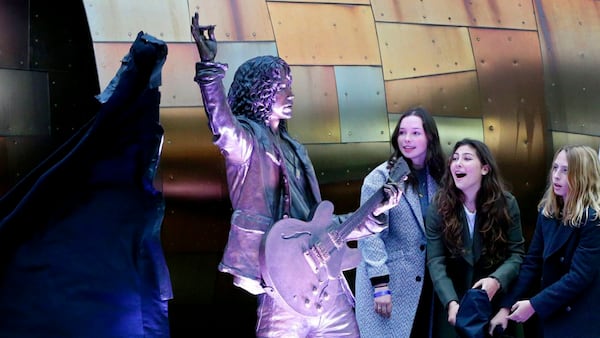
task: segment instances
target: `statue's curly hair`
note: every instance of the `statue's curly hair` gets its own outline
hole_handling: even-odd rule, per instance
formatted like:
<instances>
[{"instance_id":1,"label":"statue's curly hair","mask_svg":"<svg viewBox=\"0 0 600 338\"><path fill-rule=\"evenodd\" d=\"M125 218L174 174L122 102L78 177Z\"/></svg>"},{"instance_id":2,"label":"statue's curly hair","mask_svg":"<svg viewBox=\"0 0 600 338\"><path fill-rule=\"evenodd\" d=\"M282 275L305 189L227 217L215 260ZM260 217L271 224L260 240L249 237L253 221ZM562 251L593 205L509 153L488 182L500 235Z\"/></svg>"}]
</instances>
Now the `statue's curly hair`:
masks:
<instances>
[{"instance_id":1,"label":"statue's curly hair","mask_svg":"<svg viewBox=\"0 0 600 338\"><path fill-rule=\"evenodd\" d=\"M243 115L253 120L263 122L267 120L271 114L271 108L275 98L275 95L283 83L286 76L290 76L290 67L284 60L276 56L267 55L255 57L246 61L236 70L233 81L228 93L228 102L234 115Z\"/></svg>"}]
</instances>

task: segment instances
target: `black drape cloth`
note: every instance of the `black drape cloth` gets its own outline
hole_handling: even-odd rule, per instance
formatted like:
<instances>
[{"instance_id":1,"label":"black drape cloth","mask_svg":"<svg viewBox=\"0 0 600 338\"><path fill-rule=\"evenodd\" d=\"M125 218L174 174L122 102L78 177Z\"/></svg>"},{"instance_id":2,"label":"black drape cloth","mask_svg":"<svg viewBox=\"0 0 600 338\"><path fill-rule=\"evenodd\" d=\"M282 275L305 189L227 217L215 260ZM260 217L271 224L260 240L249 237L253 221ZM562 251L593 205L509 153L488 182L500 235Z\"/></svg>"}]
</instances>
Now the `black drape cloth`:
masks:
<instances>
[{"instance_id":1,"label":"black drape cloth","mask_svg":"<svg viewBox=\"0 0 600 338\"><path fill-rule=\"evenodd\" d=\"M163 193L153 184L158 166L164 131L159 122L160 73L167 55L167 45L160 40L140 32L122 62L121 67L107 88L98 96L99 104L95 117L70 139L49 156L0 199L0 337L169 337L167 302L172 296L170 279L160 240L160 234L164 211Z\"/></svg>"}]
</instances>

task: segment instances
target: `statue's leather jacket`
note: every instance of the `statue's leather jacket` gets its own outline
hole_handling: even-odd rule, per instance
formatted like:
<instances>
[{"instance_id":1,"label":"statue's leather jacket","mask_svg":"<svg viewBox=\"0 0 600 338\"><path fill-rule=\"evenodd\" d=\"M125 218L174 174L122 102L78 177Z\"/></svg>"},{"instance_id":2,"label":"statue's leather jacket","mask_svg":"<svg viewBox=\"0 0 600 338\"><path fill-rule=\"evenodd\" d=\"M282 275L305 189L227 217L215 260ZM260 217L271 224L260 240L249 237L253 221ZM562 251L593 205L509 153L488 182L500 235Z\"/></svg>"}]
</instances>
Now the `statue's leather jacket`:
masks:
<instances>
[{"instance_id":1,"label":"statue's leather jacket","mask_svg":"<svg viewBox=\"0 0 600 338\"><path fill-rule=\"evenodd\" d=\"M214 143L220 150L226 161L226 172L230 198L233 209L228 241L219 267L220 271L232 274L234 278L234 284L254 294L262 293L262 281L259 255L262 238L273 223L289 216L291 199L286 168L272 134L266 124L249 119L243 116L234 116L228 104L222 80L228 65L214 62L197 62L195 81L199 84ZM308 185L316 203L321 201L320 191L314 169L304 146L289 135L285 129L280 129L281 137L290 143L303 165ZM366 226L372 229L381 227L382 220L369 216ZM340 223L347 215L334 217Z\"/></svg>"}]
</instances>

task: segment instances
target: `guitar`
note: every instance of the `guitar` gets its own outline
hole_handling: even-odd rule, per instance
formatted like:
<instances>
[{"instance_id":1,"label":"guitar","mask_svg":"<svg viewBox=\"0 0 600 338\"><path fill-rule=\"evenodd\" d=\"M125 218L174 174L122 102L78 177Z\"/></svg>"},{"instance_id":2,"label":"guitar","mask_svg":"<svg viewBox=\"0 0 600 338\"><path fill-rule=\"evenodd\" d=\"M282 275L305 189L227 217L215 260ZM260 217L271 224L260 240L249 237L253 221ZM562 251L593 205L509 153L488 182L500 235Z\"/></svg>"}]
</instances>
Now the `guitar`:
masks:
<instances>
[{"instance_id":1,"label":"guitar","mask_svg":"<svg viewBox=\"0 0 600 338\"><path fill-rule=\"evenodd\" d=\"M275 299L277 303L288 310L303 316L314 317L333 306L335 299L324 291L330 281L337 279L342 272L356 267L362 258L359 249L347 247L345 238L365 220L386 197L382 186L358 209L341 224L332 223L334 206L330 201L324 200L318 204L308 222L291 218L282 219L275 223L263 238L260 250L260 260L266 292ZM401 157L390 170L388 182L398 182L410 172L406 162Z\"/></svg>"}]
</instances>

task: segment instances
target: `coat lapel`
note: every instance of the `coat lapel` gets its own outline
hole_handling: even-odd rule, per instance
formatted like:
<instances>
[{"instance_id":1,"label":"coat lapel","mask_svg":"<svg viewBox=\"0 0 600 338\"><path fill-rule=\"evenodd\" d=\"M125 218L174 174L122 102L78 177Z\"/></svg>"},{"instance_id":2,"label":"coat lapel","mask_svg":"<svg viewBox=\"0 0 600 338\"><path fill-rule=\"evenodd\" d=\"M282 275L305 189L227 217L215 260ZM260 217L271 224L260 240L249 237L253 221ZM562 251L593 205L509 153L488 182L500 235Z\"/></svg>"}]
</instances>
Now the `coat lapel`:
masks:
<instances>
[{"instance_id":1,"label":"coat lapel","mask_svg":"<svg viewBox=\"0 0 600 338\"><path fill-rule=\"evenodd\" d=\"M544 238L549 238L549 242L544 251L544 256L547 257L551 255L561 248L575 233L575 229L565 225L561 224L558 220L554 220L554 222L548 225L544 234Z\"/></svg>"},{"instance_id":2,"label":"coat lapel","mask_svg":"<svg viewBox=\"0 0 600 338\"><path fill-rule=\"evenodd\" d=\"M413 187L407 184L405 187L407 193L403 194L406 198L408 204L415 219L418 223L421 230L424 235L425 231L423 217L421 210L420 203L417 190L416 192Z\"/></svg>"}]
</instances>

